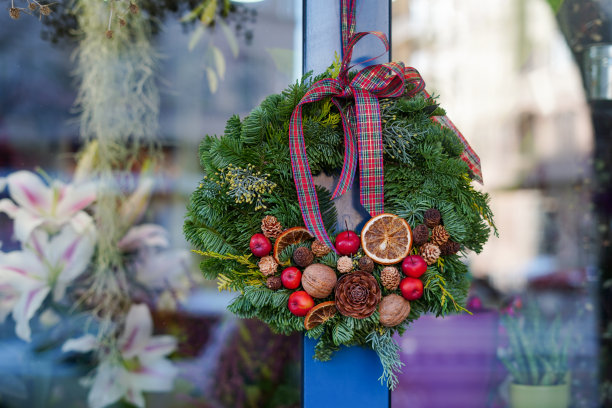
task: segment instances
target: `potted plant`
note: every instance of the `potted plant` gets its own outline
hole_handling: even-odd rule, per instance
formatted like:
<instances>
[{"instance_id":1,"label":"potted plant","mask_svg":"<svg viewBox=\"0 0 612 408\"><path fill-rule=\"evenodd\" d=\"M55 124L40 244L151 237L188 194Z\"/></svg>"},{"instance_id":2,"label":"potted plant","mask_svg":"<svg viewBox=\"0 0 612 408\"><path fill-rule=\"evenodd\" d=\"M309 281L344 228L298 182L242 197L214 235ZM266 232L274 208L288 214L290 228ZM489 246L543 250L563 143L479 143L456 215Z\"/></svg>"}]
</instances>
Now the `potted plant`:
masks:
<instances>
[{"instance_id":1,"label":"potted plant","mask_svg":"<svg viewBox=\"0 0 612 408\"><path fill-rule=\"evenodd\" d=\"M506 331L508 342L507 346L498 348L498 356L507 369L513 379L510 385L510 407L515 408L565 408L569 405L570 375L568 367L568 358L569 338L559 315L548 320L535 303L530 304L523 312L521 301L515 301L505 314L501 315L501 322Z\"/></svg>"}]
</instances>

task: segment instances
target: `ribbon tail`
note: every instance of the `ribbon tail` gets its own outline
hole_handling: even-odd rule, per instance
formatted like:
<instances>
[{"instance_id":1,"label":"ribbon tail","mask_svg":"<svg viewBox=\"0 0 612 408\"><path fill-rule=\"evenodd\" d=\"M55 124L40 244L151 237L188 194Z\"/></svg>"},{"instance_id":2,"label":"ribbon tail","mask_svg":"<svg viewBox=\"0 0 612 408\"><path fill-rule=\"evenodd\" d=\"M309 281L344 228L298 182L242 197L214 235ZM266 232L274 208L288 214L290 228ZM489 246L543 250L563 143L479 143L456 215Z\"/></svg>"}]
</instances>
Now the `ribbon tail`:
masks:
<instances>
[{"instance_id":1,"label":"ribbon tail","mask_svg":"<svg viewBox=\"0 0 612 408\"><path fill-rule=\"evenodd\" d=\"M293 175L295 183L299 203L306 228L319 240L323 242L331 248L335 248L325 229L322 218L314 184L306 153L303 134L302 119L302 105L300 104L295 109L290 120L289 143Z\"/></svg>"},{"instance_id":2,"label":"ribbon tail","mask_svg":"<svg viewBox=\"0 0 612 408\"><path fill-rule=\"evenodd\" d=\"M377 97L362 89L353 88L356 104L356 114L358 126L358 139L360 182L360 200L363 207L368 211L371 216L375 216L384 212L384 196L383 185L384 181L383 168L383 145L379 103Z\"/></svg>"},{"instance_id":3,"label":"ribbon tail","mask_svg":"<svg viewBox=\"0 0 612 408\"><path fill-rule=\"evenodd\" d=\"M339 103L333 98L331 99L341 113L344 135L345 148L344 157L344 162L338 183L332 195L332 200L346 193L352 187L357 165L357 148L354 133L355 124L354 121L354 109L352 106L348 108L348 111L343 114Z\"/></svg>"}]
</instances>

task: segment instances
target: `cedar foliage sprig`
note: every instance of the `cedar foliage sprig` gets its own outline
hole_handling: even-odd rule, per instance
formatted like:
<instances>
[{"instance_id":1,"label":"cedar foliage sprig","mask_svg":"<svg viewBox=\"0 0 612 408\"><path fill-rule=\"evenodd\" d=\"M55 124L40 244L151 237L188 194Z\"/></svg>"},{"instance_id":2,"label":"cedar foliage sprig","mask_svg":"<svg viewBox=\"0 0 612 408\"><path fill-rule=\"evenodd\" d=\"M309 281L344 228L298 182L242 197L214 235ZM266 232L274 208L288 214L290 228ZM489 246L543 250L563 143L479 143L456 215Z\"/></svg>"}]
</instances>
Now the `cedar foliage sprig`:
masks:
<instances>
[{"instance_id":1,"label":"cedar foliage sprig","mask_svg":"<svg viewBox=\"0 0 612 408\"><path fill-rule=\"evenodd\" d=\"M329 72L314 78L308 75L279 94L269 96L243 120L236 116L230 117L222 137L205 136L198 151L205 177L190 199L184 230L186 238L198 249L208 254L201 263L201 269L207 278L219 278L220 288L241 291L228 309L242 318L258 317L276 331L284 334L304 330L304 318L293 315L286 306L291 291L284 289L273 291L265 286L263 276L253 266L240 261L240 255L249 254L249 238L260 231L261 219L266 215L274 215L284 227L304 226L293 181L288 141L289 123L293 111L312 83L329 76ZM403 333L410 323L426 313L443 316L464 311L469 282L467 269L460 256L469 250L479 252L491 233L496 233L487 194L476 190L471 184L468 165L460 159L464 148L453 132L432 120L433 116L445 114L433 97L417 96L381 100L385 193L385 210L406 219L412 228L423 222L423 213L430 208L437 208L452 239L463 248L459 254L446 256L436 264L429 266L423 278L425 289L423 298L411 302L409 317L398 326L387 328L381 326L378 312L363 320L337 314L326 322L306 332L307 336L318 340L315 350L315 358L326 361L342 345L359 345L372 347L379 354L384 370L382 378L392 389L397 383L396 373L401 366L397 345L391 338L394 333ZM303 106L303 127L311 173L338 173L344 160L344 137L339 113L329 99ZM230 165L266 175L266 180L275 187L259 191L260 206L253 200L235 200L228 194L221 175ZM317 185L316 189L324 225L333 235L336 222L336 211L329 190ZM307 242L288 247L280 255L281 263L290 263L293 251ZM335 268L338 256L333 252L316 261ZM376 265L373 275L380 282L381 265ZM383 295L400 292L383 289ZM342 109L349 109L353 102L346 102ZM333 300L333 296L316 302Z\"/></svg>"}]
</instances>

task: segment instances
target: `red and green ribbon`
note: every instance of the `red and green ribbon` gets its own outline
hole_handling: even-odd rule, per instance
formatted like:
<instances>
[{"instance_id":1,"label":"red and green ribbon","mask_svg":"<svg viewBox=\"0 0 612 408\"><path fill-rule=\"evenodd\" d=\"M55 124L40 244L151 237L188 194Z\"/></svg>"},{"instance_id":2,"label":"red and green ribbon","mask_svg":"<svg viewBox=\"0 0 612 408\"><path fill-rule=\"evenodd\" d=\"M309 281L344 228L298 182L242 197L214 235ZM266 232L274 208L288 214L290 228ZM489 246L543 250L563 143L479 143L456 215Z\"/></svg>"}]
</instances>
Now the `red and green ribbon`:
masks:
<instances>
[{"instance_id":1,"label":"red and green ribbon","mask_svg":"<svg viewBox=\"0 0 612 408\"><path fill-rule=\"evenodd\" d=\"M307 157L302 124L302 105L322 100L329 97L340 113L344 132L345 151L344 162L339 181L332 197L334 199L347 192L352 186L358 162L360 181L360 202L372 217L383 213L384 194L383 163L383 145L380 109L378 99L422 94L429 97L424 88L424 81L414 68L406 67L400 62L393 62L369 66L360 71L349 81L348 75L354 45L366 35L374 35L382 41L385 47L385 53L389 51L389 44L385 35L380 32L361 32L353 34L355 27L355 0L341 0L343 58L340 72L337 78L327 78L314 83L295 108L290 121L289 142L293 174L299 202L305 225L317 239L334 248L323 224L315 188ZM451 128L466 148L461 158L469 165L475 179L482 182L479 158L449 119L445 117L433 118L442 125ZM354 99L354 106L343 109L339 101L342 98Z\"/></svg>"}]
</instances>

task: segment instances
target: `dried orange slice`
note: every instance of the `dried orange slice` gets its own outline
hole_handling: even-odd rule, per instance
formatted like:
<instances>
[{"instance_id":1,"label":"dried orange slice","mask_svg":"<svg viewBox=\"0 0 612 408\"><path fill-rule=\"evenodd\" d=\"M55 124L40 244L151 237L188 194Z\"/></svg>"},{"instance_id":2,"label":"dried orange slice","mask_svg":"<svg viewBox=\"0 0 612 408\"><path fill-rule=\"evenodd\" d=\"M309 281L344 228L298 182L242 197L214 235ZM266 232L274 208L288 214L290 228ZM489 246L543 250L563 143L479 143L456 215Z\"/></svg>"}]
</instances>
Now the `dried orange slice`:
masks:
<instances>
[{"instance_id":1,"label":"dried orange slice","mask_svg":"<svg viewBox=\"0 0 612 408\"><path fill-rule=\"evenodd\" d=\"M288 229L284 231L277 237L274 245L274 249L273 256L277 263L282 264L279 259L279 256L285 248L291 245L296 244L303 241L314 238L312 234L304 227L294 227Z\"/></svg>"},{"instance_id":2,"label":"dried orange slice","mask_svg":"<svg viewBox=\"0 0 612 408\"><path fill-rule=\"evenodd\" d=\"M380 264L387 265L398 263L409 254L412 244L412 233L409 225L404 219L392 214L384 213L370 219L364 226L361 232L361 245L365 253L375 262Z\"/></svg>"},{"instance_id":3,"label":"dried orange slice","mask_svg":"<svg viewBox=\"0 0 612 408\"><path fill-rule=\"evenodd\" d=\"M304 321L305 330L309 330L325 322L331 318L335 315L337 310L335 305L335 301L327 301L319 304L313 307L307 314Z\"/></svg>"}]
</instances>

